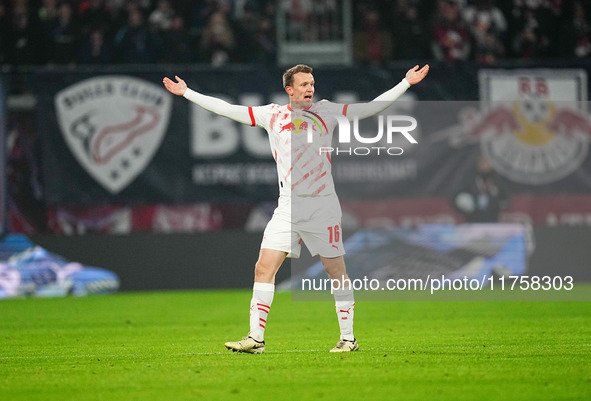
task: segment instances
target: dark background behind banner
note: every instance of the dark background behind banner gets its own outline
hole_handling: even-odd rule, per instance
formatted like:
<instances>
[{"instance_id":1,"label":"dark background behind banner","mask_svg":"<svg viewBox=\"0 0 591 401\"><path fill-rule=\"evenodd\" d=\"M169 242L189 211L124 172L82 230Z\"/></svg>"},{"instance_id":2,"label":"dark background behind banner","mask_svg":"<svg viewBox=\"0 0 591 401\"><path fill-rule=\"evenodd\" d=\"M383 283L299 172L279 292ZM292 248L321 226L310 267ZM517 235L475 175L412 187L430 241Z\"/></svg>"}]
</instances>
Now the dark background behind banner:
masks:
<instances>
[{"instance_id":1,"label":"dark background behind banner","mask_svg":"<svg viewBox=\"0 0 591 401\"><path fill-rule=\"evenodd\" d=\"M49 207L87 207L107 205L176 204L199 202L222 202L275 200L278 191L271 154L262 157L250 155L242 144L229 154L219 157L200 157L191 154L191 102L175 95L168 128L160 147L147 167L121 192L113 195L93 179L73 156L62 135L56 119L54 100L56 92L88 78L114 74L113 69L70 72L40 71L35 77L33 85L38 96L37 119L42 142L45 201ZM434 133L456 122L459 110L468 106L479 108L477 103L449 101L460 99L476 99L478 95L478 66L473 64L448 65L441 64L432 66L429 78L406 93L420 101L409 114L418 119L423 135L418 145L407 147L408 151L401 157L376 157L336 156L333 171L340 196L344 199L393 197L450 197L459 190L469 178L480 155L478 143L453 149L446 140L432 141ZM160 85L163 76L181 75L191 88L207 94L223 95L236 104L246 94L259 94L263 104L270 103L277 95L288 101L281 87L281 68L265 68L186 69L164 65L155 71L117 70L116 75L127 75ZM407 69L402 67L391 69L365 68L318 68L315 72L317 99L333 99L344 93L354 94L361 100L370 100L398 83ZM547 185L525 185L502 179L512 193L588 193L591 189L591 160L587 157L577 173ZM238 184L198 185L193 182L193 168L209 166L241 170L252 167L262 168L271 178L262 183L253 184L245 180ZM403 175L394 180L351 180L349 174L360 169L400 169ZM243 135L242 128L237 128L239 136L248 135L248 129ZM435 99L447 101L443 102L426 101Z\"/></svg>"}]
</instances>

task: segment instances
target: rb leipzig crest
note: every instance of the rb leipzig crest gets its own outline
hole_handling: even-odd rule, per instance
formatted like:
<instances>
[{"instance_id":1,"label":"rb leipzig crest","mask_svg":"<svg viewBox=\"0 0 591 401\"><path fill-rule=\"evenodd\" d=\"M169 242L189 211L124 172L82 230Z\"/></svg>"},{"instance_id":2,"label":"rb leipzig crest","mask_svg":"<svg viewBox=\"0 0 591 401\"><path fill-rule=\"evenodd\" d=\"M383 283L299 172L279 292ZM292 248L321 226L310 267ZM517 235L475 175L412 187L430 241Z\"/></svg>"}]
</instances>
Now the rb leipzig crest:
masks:
<instances>
[{"instance_id":1,"label":"rb leipzig crest","mask_svg":"<svg viewBox=\"0 0 591 401\"><path fill-rule=\"evenodd\" d=\"M486 107L464 109L460 114L460 125L455 128L454 135L450 136L450 142L456 146L466 142L479 143L483 154L487 157L495 171L517 183L532 185L542 185L562 179L577 170L587 156L591 131L591 121L588 114L586 98L581 95L581 86L586 87L586 80L576 74L565 76L558 74L543 74L539 72L520 72L512 73L503 72L498 74L490 74L480 81L486 85L484 93L488 93L483 101Z\"/></svg>"}]
</instances>

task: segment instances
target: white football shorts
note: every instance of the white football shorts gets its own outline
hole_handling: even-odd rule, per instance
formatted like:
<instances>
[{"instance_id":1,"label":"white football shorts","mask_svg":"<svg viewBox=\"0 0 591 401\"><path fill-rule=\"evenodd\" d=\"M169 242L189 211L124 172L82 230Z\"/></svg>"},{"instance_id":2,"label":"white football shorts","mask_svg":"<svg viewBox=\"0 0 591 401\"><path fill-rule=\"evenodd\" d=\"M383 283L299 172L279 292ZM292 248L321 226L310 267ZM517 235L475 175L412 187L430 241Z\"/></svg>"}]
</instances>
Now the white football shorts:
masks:
<instances>
[{"instance_id":1,"label":"white football shorts","mask_svg":"<svg viewBox=\"0 0 591 401\"><path fill-rule=\"evenodd\" d=\"M341 224L342 211L337 196L334 194L323 196L280 196L277 207L263 234L261 249L272 249L287 252L287 258L299 258L303 241L313 257L317 255L330 258L345 255L343 244Z\"/></svg>"}]
</instances>

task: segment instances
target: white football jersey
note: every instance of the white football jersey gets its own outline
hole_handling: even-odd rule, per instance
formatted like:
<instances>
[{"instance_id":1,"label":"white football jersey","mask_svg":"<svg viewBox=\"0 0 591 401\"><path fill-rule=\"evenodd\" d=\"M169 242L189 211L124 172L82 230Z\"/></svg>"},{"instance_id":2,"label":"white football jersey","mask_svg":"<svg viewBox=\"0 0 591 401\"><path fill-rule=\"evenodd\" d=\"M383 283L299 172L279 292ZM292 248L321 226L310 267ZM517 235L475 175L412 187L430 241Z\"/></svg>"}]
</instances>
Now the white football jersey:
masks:
<instances>
[{"instance_id":1,"label":"white football jersey","mask_svg":"<svg viewBox=\"0 0 591 401\"><path fill-rule=\"evenodd\" d=\"M272 153L277 165L278 176L281 196L322 196L336 193L331 172L331 159L330 152L321 152L321 148L331 147L333 131L337 123L335 115L346 115L348 105L332 103L326 100L322 100L303 110L292 110L289 105L272 104L248 108L252 126L258 126L264 128L268 133ZM311 142L309 142L309 130L311 130Z\"/></svg>"}]
</instances>

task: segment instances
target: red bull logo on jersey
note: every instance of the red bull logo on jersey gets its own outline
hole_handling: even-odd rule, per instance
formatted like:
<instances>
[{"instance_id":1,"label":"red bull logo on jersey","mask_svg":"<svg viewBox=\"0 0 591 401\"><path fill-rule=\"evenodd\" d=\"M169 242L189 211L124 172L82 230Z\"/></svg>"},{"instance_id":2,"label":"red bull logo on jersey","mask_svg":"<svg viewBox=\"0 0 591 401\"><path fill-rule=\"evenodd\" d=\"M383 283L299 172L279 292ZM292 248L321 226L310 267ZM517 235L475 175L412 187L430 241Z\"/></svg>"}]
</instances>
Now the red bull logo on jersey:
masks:
<instances>
[{"instance_id":1,"label":"red bull logo on jersey","mask_svg":"<svg viewBox=\"0 0 591 401\"><path fill-rule=\"evenodd\" d=\"M296 127L294 123L292 121L281 126L281 128L278 132L282 133L285 131L290 132L296 129Z\"/></svg>"},{"instance_id":2,"label":"red bull logo on jersey","mask_svg":"<svg viewBox=\"0 0 591 401\"><path fill-rule=\"evenodd\" d=\"M295 119L292 123L293 127L292 132L294 133L298 133L307 132L309 128L309 125L307 121L303 121L302 119ZM316 125L312 125L311 128L313 131Z\"/></svg>"},{"instance_id":3,"label":"red bull logo on jersey","mask_svg":"<svg viewBox=\"0 0 591 401\"><path fill-rule=\"evenodd\" d=\"M306 116L300 118L296 118L291 121L286 123L282 125L279 131L280 133L287 132L298 134L301 133L307 133L308 131L315 132L322 132L322 128L318 128L317 121Z\"/></svg>"},{"instance_id":4,"label":"red bull logo on jersey","mask_svg":"<svg viewBox=\"0 0 591 401\"><path fill-rule=\"evenodd\" d=\"M489 159L494 170L515 182L532 185L541 185L556 181L567 176L578 169L587 156L591 127L589 116L576 106L581 104L550 101L547 97L539 94L527 94L510 103L494 103L485 111L468 108L460 113L461 125L444 130L451 134L449 138L452 145L459 146L465 143L479 143L483 154Z\"/></svg>"}]
</instances>

